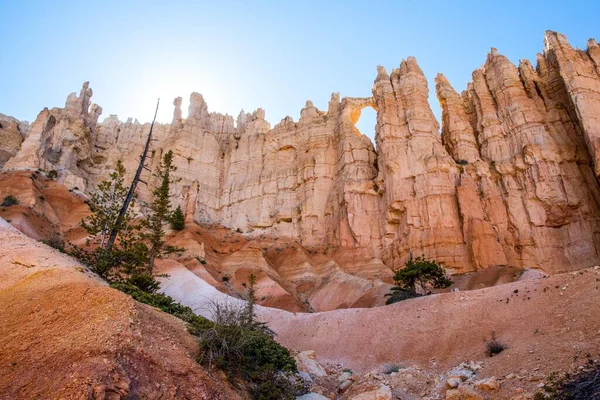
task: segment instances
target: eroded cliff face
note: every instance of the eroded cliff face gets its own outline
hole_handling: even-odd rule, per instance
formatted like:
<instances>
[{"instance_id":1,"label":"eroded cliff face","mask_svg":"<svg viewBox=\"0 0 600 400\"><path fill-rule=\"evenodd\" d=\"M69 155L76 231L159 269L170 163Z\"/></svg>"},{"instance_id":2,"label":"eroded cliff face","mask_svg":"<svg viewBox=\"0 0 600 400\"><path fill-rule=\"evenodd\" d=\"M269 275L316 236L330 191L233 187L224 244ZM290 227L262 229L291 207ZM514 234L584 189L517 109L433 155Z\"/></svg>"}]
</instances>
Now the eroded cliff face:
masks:
<instances>
[{"instance_id":1,"label":"eroded cliff face","mask_svg":"<svg viewBox=\"0 0 600 400\"><path fill-rule=\"evenodd\" d=\"M572 49L563 35L547 31L545 53L538 55L536 69L525 59L517 67L493 48L484 65L473 73L473 80L462 94L457 93L443 75L436 77L436 92L443 110L441 131L429 105L427 82L415 59L410 57L389 74L380 66L370 98L342 98L333 94L327 111L319 110L308 100L298 123L287 117L271 128L262 109L234 117L210 112L201 94L192 93L187 119L182 119L181 98L175 99L172 124L155 124L150 167L155 168L165 150L175 151L176 179L172 189L174 205L181 205L189 221L219 224L254 237L290 238L307 249L329 255L336 271L340 265L345 272L382 277L403 264L410 253L436 259L458 274L499 265L542 269L549 273L586 267L599 263L600 201L600 47L591 39L586 51ZM130 120L122 122L112 115L99 124L100 107L90 104L91 91L86 82L79 96L70 95L64 108L44 109L30 128L21 146L13 145L4 168L27 167L58 170L61 183L90 192L121 158L131 175L135 169L150 125ZM377 110L376 147L354 126L363 108L369 106ZM316 273L311 263L300 263L285 273L292 279ZM140 187L142 199L148 199L149 189Z\"/></svg>"},{"instance_id":2,"label":"eroded cliff face","mask_svg":"<svg viewBox=\"0 0 600 400\"><path fill-rule=\"evenodd\" d=\"M19 151L24 138L27 134L29 127L28 123L19 121L15 118L0 114L0 168Z\"/></svg>"}]
</instances>

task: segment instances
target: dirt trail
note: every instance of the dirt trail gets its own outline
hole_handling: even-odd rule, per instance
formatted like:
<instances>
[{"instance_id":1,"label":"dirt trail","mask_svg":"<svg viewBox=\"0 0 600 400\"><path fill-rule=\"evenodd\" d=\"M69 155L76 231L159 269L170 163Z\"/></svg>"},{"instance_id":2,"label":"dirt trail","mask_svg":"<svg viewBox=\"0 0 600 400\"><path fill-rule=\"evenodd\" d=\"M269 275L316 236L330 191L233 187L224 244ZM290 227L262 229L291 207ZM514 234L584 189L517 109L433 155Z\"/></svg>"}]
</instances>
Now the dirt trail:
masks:
<instances>
[{"instance_id":1,"label":"dirt trail","mask_svg":"<svg viewBox=\"0 0 600 400\"><path fill-rule=\"evenodd\" d=\"M197 345L182 322L166 314L136 302L119 291L110 288L86 271L73 259L21 234L0 218L0 327L0 399L107 399L134 398L163 399L234 399L238 396L217 378L211 376L194 361Z\"/></svg>"}]
</instances>

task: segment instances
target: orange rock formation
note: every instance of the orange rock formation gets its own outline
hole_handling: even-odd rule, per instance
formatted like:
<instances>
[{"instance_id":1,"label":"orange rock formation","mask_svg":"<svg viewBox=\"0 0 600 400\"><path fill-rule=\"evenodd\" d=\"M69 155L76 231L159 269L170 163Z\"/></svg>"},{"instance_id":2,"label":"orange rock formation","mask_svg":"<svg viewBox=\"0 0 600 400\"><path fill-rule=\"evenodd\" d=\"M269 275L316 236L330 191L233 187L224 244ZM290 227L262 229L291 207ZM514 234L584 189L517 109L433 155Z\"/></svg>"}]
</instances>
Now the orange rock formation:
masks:
<instances>
[{"instance_id":1,"label":"orange rock formation","mask_svg":"<svg viewBox=\"0 0 600 400\"><path fill-rule=\"evenodd\" d=\"M517 67L493 48L484 65L473 73L473 80L462 94L456 92L442 74L436 78L436 91L443 110L441 130L428 104L428 84L414 57L403 61L390 75L380 66L370 98L342 98L333 94L327 111L318 110L309 100L296 123L288 116L271 129L262 109L236 117L209 112L202 95L193 92L187 119L182 119L180 98L175 99L173 123L155 125L156 139L150 162L155 165L166 148L175 151L178 180L173 189L175 205L181 204L190 222L213 223L243 232L249 238L290 238L308 250L329 255L334 271L389 278L391 269L401 266L411 252L438 260L457 274L501 265L541 269L549 273L592 266L600 262L598 235L600 231L600 166L600 48L592 39L586 51L573 49L563 35L547 31L545 53L538 55L536 69L525 59ZM71 93L64 108L44 109L30 127L2 129L0 135L13 138L1 153L8 160L3 168L39 168L58 171L58 181L72 188L90 192L121 157L132 174L150 124L129 120L121 123L115 115L97 123L102 108L90 103L92 93L86 82L79 96ZM369 106L377 110L376 147L353 126L363 108ZM301 262L292 268L297 276L318 275L316 265ZM239 264L233 256L228 265Z\"/></svg>"}]
</instances>

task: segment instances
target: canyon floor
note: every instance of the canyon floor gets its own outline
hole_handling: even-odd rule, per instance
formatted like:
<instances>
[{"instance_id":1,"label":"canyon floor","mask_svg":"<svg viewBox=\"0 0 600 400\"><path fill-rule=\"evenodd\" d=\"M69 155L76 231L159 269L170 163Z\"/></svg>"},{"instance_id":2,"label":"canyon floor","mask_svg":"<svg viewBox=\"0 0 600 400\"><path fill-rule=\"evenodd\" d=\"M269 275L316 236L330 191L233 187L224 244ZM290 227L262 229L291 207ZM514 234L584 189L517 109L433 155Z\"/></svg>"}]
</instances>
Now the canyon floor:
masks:
<instances>
[{"instance_id":1,"label":"canyon floor","mask_svg":"<svg viewBox=\"0 0 600 400\"><path fill-rule=\"evenodd\" d=\"M487 394L487 398L527 398L539 388L546 377L554 372L562 372L583 368L589 358L598 359L600 347L600 312L597 305L600 300L600 267L539 278L476 290L438 294L381 307L339 310L317 313L294 313L262 307L258 314L276 331L279 342L297 351L315 351L318 360L337 376L349 370L356 374L354 380L360 384L377 387L386 384L397 391L399 398L440 398L447 388L447 378L455 373L457 367L464 363L475 372L472 381L490 378L499 384L499 390ZM215 299L225 302L224 296L190 272L173 262L160 270L170 276L163 280L163 290L177 300L191 307L200 314L207 314L209 303ZM485 356L486 344L493 334L508 348L494 357ZM324 394L332 398L331 384L324 384L330 391ZM386 374L391 368L399 371Z\"/></svg>"}]
</instances>

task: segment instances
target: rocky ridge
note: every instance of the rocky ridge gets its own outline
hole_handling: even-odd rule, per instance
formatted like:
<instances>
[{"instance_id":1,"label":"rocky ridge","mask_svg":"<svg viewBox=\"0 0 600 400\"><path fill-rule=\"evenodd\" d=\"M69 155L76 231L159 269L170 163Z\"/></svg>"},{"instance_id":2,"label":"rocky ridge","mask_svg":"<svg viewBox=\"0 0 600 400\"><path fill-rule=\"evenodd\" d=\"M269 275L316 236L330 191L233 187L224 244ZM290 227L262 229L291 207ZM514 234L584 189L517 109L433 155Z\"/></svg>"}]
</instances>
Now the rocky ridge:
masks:
<instances>
[{"instance_id":1,"label":"rocky ridge","mask_svg":"<svg viewBox=\"0 0 600 400\"><path fill-rule=\"evenodd\" d=\"M473 73L473 80L462 94L456 92L442 74L436 78L436 92L443 110L441 131L429 105L427 82L415 59L410 57L389 74L379 66L371 98L343 98L333 93L327 111L319 110L308 100L297 123L288 116L271 129L262 109L234 117L210 112L201 94L192 93L187 119L182 119L181 98L175 99L172 124L155 124L155 142L150 163L155 166L166 148L175 151L178 181L174 186L174 203L183 205L188 221L219 224L253 237L291 238L307 249L326 255L346 273L366 273L370 278L390 275L390 268L400 267L411 252L438 260L457 274L497 266L537 268L552 273L599 264L600 200L600 139L600 48L592 39L586 51L573 49L562 34L546 32L544 53L538 55L536 69L525 59L517 67L493 48L484 65ZM113 115L98 123L101 107L90 103L92 92L86 82L79 96L71 93L64 108L44 109L30 127L2 129L0 135L13 138L0 151L7 160L3 168L38 168L58 171L58 181L72 188L90 192L121 157L132 174L138 158L129 156L140 153L150 125L130 120L122 122ZM354 127L363 108L371 106L377 111L376 147ZM310 262L296 266L298 275L316 273Z\"/></svg>"}]
</instances>

